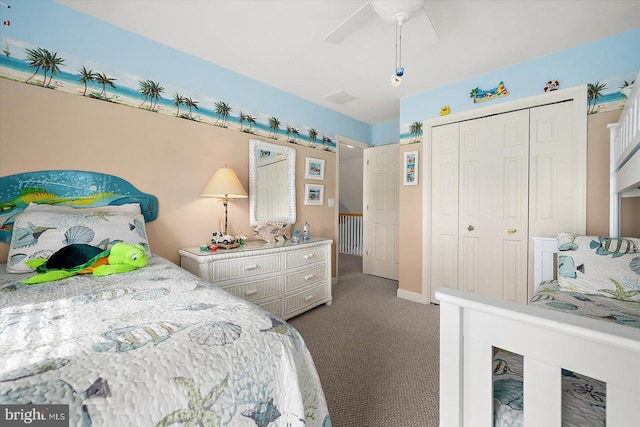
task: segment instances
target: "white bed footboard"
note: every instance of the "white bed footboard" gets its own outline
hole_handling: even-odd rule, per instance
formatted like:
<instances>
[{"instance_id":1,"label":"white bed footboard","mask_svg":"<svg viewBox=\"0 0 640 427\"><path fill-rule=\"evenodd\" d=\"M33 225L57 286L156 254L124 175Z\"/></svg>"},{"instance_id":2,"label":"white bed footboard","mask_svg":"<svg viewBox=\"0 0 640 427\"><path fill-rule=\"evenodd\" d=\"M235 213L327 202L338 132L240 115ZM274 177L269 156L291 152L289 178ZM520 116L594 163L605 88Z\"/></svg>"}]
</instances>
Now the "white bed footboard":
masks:
<instances>
[{"instance_id":1,"label":"white bed footboard","mask_svg":"<svg viewBox=\"0 0 640 427\"><path fill-rule=\"evenodd\" d=\"M640 418L640 329L628 327L597 320L443 288L435 293L440 303L440 427L465 426L493 426L492 346L498 347L524 356L524 425L529 426L561 426L561 368L606 381L606 422L608 427L629 426Z\"/></svg>"}]
</instances>

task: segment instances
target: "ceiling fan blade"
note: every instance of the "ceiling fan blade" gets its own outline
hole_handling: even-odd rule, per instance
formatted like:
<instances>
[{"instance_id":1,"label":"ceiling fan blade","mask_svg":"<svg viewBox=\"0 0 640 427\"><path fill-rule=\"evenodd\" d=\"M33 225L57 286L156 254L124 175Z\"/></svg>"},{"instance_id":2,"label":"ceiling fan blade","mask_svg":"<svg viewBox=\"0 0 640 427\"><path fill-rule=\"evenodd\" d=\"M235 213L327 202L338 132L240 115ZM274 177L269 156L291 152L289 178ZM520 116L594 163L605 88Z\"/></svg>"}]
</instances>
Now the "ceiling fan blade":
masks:
<instances>
[{"instance_id":1,"label":"ceiling fan blade","mask_svg":"<svg viewBox=\"0 0 640 427\"><path fill-rule=\"evenodd\" d=\"M428 13L424 6L422 10L424 13L426 20L426 22L424 26L425 38L428 42L433 43L435 43L439 38L439 37L432 23Z\"/></svg>"},{"instance_id":2,"label":"ceiling fan blade","mask_svg":"<svg viewBox=\"0 0 640 427\"><path fill-rule=\"evenodd\" d=\"M371 0L369 0L352 14L325 37L323 41L327 42L337 44L345 40L349 35L360 27L371 18L376 15L376 14L371 5Z\"/></svg>"}]
</instances>

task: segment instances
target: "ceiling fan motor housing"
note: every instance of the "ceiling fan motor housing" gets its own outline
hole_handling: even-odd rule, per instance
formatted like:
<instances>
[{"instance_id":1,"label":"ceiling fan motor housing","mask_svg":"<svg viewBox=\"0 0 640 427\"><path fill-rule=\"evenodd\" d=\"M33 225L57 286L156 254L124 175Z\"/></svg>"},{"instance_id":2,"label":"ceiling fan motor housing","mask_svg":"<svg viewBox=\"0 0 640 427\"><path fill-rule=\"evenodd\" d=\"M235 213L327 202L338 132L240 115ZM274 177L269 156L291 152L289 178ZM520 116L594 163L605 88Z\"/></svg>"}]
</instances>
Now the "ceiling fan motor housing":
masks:
<instances>
[{"instance_id":1,"label":"ceiling fan motor housing","mask_svg":"<svg viewBox=\"0 0 640 427\"><path fill-rule=\"evenodd\" d=\"M424 7L424 0L398 0L394 1L388 0L374 0L370 3L374 10L383 20L387 21L394 22L400 25L407 21L418 11Z\"/></svg>"}]
</instances>

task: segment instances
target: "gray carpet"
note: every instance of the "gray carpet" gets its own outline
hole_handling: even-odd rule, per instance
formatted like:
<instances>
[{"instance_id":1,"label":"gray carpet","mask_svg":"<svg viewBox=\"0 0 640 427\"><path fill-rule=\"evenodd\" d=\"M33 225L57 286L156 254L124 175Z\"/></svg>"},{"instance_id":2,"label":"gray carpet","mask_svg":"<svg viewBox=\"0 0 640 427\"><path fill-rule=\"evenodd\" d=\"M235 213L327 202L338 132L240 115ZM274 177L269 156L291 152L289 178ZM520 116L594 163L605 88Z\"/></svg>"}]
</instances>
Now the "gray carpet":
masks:
<instances>
[{"instance_id":1,"label":"gray carpet","mask_svg":"<svg viewBox=\"0 0 640 427\"><path fill-rule=\"evenodd\" d=\"M397 298L398 281L363 275L361 257L341 254L339 262L339 283L333 287L333 305L324 305L288 320L302 335L312 355L322 383L334 427L389 427L438 426L439 318L439 307L432 305L425 305Z\"/></svg>"}]
</instances>

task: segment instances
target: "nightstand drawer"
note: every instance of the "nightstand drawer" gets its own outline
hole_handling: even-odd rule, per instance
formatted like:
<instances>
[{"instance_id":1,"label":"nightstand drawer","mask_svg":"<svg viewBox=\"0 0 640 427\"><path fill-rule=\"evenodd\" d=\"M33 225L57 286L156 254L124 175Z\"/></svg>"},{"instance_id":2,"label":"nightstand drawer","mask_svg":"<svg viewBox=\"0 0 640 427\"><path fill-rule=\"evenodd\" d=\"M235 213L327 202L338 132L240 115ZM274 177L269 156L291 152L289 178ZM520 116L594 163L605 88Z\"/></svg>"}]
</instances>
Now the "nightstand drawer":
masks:
<instances>
[{"instance_id":1,"label":"nightstand drawer","mask_svg":"<svg viewBox=\"0 0 640 427\"><path fill-rule=\"evenodd\" d=\"M277 276L269 279L264 279L241 284L222 286L225 290L239 297L252 302L272 296L278 296L281 292L281 277Z\"/></svg>"},{"instance_id":2,"label":"nightstand drawer","mask_svg":"<svg viewBox=\"0 0 640 427\"><path fill-rule=\"evenodd\" d=\"M214 272L213 276L215 281L242 277L246 277L280 271L280 256L276 254L272 255L267 255L227 260L222 260L215 263Z\"/></svg>"},{"instance_id":3,"label":"nightstand drawer","mask_svg":"<svg viewBox=\"0 0 640 427\"><path fill-rule=\"evenodd\" d=\"M317 284L319 285L285 297L285 316L287 317L294 312L302 310L306 307L311 306L318 305L318 302L326 300L327 294L326 286L322 284Z\"/></svg>"},{"instance_id":4,"label":"nightstand drawer","mask_svg":"<svg viewBox=\"0 0 640 427\"><path fill-rule=\"evenodd\" d=\"M323 246L316 246L307 248L301 247L300 250L285 253L285 268L289 269L301 266L315 263L324 262L326 258L326 248Z\"/></svg>"},{"instance_id":5,"label":"nightstand drawer","mask_svg":"<svg viewBox=\"0 0 640 427\"><path fill-rule=\"evenodd\" d=\"M326 279L326 265L324 264L312 268L306 269L296 273L286 274L285 279L285 292L286 292L309 285L320 280Z\"/></svg>"}]
</instances>

